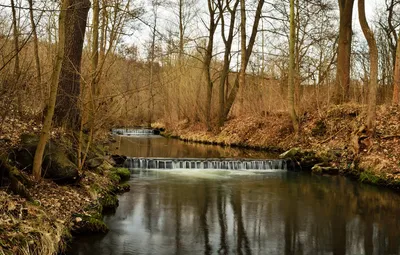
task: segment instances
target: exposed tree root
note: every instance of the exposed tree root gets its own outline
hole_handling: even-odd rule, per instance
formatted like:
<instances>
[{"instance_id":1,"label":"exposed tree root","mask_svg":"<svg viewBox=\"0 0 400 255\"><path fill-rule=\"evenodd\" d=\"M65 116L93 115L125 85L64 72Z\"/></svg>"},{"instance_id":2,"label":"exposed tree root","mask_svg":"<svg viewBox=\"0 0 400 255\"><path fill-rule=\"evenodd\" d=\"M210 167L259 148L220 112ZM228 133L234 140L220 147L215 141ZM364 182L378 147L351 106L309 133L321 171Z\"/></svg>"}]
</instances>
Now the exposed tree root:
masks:
<instances>
[{"instance_id":1,"label":"exposed tree root","mask_svg":"<svg viewBox=\"0 0 400 255\"><path fill-rule=\"evenodd\" d=\"M9 182L9 189L16 194L20 195L22 197L26 198L27 200L32 202L33 200L26 187L27 186L31 185L30 181L15 167L9 164L7 158L3 156L4 157L0 157L0 169L1 173L0 180L0 185L3 185L7 178Z\"/></svg>"}]
</instances>

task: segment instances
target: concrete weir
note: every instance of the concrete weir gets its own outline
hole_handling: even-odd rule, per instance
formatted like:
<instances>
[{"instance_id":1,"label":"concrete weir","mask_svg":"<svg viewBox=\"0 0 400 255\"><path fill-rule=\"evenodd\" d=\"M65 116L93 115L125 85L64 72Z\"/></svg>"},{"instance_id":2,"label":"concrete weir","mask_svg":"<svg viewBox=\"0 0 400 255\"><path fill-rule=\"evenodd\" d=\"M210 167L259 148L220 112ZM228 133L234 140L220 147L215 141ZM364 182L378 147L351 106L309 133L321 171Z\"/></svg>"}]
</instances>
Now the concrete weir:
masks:
<instances>
[{"instance_id":1,"label":"concrete weir","mask_svg":"<svg viewBox=\"0 0 400 255\"><path fill-rule=\"evenodd\" d=\"M284 159L240 159L218 158L142 158L128 157L123 165L130 169L153 169L162 170L185 169L204 169L227 170L242 170L261 171L274 170L291 171L295 170L295 165L292 161Z\"/></svg>"},{"instance_id":2,"label":"concrete weir","mask_svg":"<svg viewBox=\"0 0 400 255\"><path fill-rule=\"evenodd\" d=\"M117 129L112 129L112 134L119 135L131 136L132 135L136 136L137 135L157 135L160 133L159 131L154 129L138 128L119 128Z\"/></svg>"}]
</instances>

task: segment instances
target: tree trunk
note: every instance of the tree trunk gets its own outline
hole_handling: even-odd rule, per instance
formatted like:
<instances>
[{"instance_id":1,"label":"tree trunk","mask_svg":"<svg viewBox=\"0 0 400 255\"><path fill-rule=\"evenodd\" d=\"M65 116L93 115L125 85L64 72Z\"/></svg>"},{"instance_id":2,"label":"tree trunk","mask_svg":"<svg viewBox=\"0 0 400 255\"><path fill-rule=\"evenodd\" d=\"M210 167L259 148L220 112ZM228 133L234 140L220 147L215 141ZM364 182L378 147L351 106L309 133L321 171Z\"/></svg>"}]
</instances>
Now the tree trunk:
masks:
<instances>
[{"instance_id":1,"label":"tree trunk","mask_svg":"<svg viewBox=\"0 0 400 255\"><path fill-rule=\"evenodd\" d=\"M394 73L393 78L393 97L392 101L393 105L398 105L399 103L400 84L400 35L397 42L396 56L395 61Z\"/></svg>"},{"instance_id":2,"label":"tree trunk","mask_svg":"<svg viewBox=\"0 0 400 255\"><path fill-rule=\"evenodd\" d=\"M100 11L99 4L99 0L93 0L93 8L92 29L92 46L91 67L91 75L92 73L91 81L91 85L92 97L97 96L99 92L98 85L98 74L99 52L99 15ZM91 100L94 101L96 100Z\"/></svg>"},{"instance_id":3,"label":"tree trunk","mask_svg":"<svg viewBox=\"0 0 400 255\"><path fill-rule=\"evenodd\" d=\"M334 102L338 104L349 101L350 74L351 62L350 64L351 56L352 30L352 16L353 10L354 0L339 0L340 21L339 30L338 50L337 63L336 86L334 96Z\"/></svg>"},{"instance_id":4,"label":"tree trunk","mask_svg":"<svg viewBox=\"0 0 400 255\"><path fill-rule=\"evenodd\" d=\"M36 24L34 19L33 8L33 0L28 0L29 5L30 23L31 21L32 32L34 47L34 53L36 70L37 80L37 84L39 87L40 96L41 96L40 100L44 100L44 95L43 90L41 84L41 70L40 63L39 50L37 33L36 28Z\"/></svg>"},{"instance_id":5,"label":"tree trunk","mask_svg":"<svg viewBox=\"0 0 400 255\"><path fill-rule=\"evenodd\" d=\"M179 0L178 9L179 7L179 49L178 60L179 76L179 80L177 84L177 94L176 99L177 97L177 103L176 101L177 106L178 114L177 112L178 121L180 120L182 115L181 112L182 107L181 104L181 88L183 81L182 76L183 78L183 63L184 43L184 12L183 14L184 8L184 2L183 0Z\"/></svg>"},{"instance_id":6,"label":"tree trunk","mask_svg":"<svg viewBox=\"0 0 400 255\"><path fill-rule=\"evenodd\" d=\"M387 36L389 49L391 54L390 53L393 66L395 65L398 45L397 43L399 39L395 28L393 24L394 14L394 9L398 2L393 0L390 0L390 3L388 7L386 3L388 13L387 26L388 24Z\"/></svg>"},{"instance_id":7,"label":"tree trunk","mask_svg":"<svg viewBox=\"0 0 400 255\"><path fill-rule=\"evenodd\" d=\"M21 117L22 113L22 96L23 92L21 87L20 86L19 82L20 76L20 72L19 51L20 51L19 44L19 31L17 23L17 18L15 5L14 0L11 0L12 15L13 39L15 55L14 68L14 81L17 87L16 86L17 93L18 107L18 112Z\"/></svg>"},{"instance_id":8,"label":"tree trunk","mask_svg":"<svg viewBox=\"0 0 400 255\"><path fill-rule=\"evenodd\" d=\"M107 0L102 0L101 19L101 23L100 32L101 30L100 39L100 49L99 56L101 64L103 61L104 63L106 47L107 37L108 17L107 4Z\"/></svg>"},{"instance_id":9,"label":"tree trunk","mask_svg":"<svg viewBox=\"0 0 400 255\"><path fill-rule=\"evenodd\" d=\"M95 114L95 110L97 105L97 98L99 94L98 82L99 76L98 70L99 58L99 14L100 10L99 5L99 0L93 0L93 6L92 29L92 39L91 44L92 42L91 67L91 71L90 96L90 104L89 102L90 107L89 116L90 130L92 131L94 127Z\"/></svg>"},{"instance_id":10,"label":"tree trunk","mask_svg":"<svg viewBox=\"0 0 400 255\"><path fill-rule=\"evenodd\" d=\"M234 33L235 18L237 9L239 4L239 0L233 1L233 7L228 5L232 2L227 1L227 6L223 6L222 0L218 0L218 6L220 14L221 24L221 32L222 38L224 42L225 47L224 58L224 62L223 67L221 73L219 88L218 116L218 127L220 128L224 125L225 119L225 113L224 115L225 107L225 88L229 73L230 64L231 56L230 57ZM226 8L230 14L230 19L228 35L226 38L225 29L225 24L224 11Z\"/></svg>"},{"instance_id":11,"label":"tree trunk","mask_svg":"<svg viewBox=\"0 0 400 255\"><path fill-rule=\"evenodd\" d=\"M90 0L65 0L67 5L65 24L65 43L64 54L59 81L59 88L57 96L57 103L55 109L55 122L57 126L62 126L75 131L79 130L81 117L79 104L81 71L81 62L84 38L88 13L90 6Z\"/></svg>"},{"instance_id":12,"label":"tree trunk","mask_svg":"<svg viewBox=\"0 0 400 255\"><path fill-rule=\"evenodd\" d=\"M212 0L208 0L208 8L210 17L209 24L209 36L204 60L203 69L206 79L207 87L206 110L206 123L208 131L211 131L211 107L212 97L213 83L211 77L211 65L212 57L214 42L214 36L215 32L219 19L215 20L215 14L216 10Z\"/></svg>"},{"instance_id":13,"label":"tree trunk","mask_svg":"<svg viewBox=\"0 0 400 255\"><path fill-rule=\"evenodd\" d=\"M59 19L59 40L57 53L56 58L55 65L52 72L51 78L51 82L50 87L51 87L47 113L44 121L38 145L36 149L33 164L33 175L36 180L40 180L41 176L41 168L45 147L50 135L52 120L55 108L58 87L59 85L59 78L61 71L62 64L64 56L66 34L65 27L66 12L68 5L68 1L64 1L62 4Z\"/></svg>"},{"instance_id":14,"label":"tree trunk","mask_svg":"<svg viewBox=\"0 0 400 255\"><path fill-rule=\"evenodd\" d=\"M288 108L292 121L294 130L297 135L299 132L299 124L297 116L295 109L294 101L295 69L295 39L296 41L295 32L295 19L294 4L295 6L294 0L290 0L290 27L289 50L289 58L288 89Z\"/></svg>"},{"instance_id":15,"label":"tree trunk","mask_svg":"<svg viewBox=\"0 0 400 255\"><path fill-rule=\"evenodd\" d=\"M4 157L5 156L0 156L0 172L2 173L0 177L0 185L3 185L3 178L8 178L10 182L9 189L16 194L21 196L22 197L27 199L28 201L33 202L33 200L30 194L28 189L26 187L32 184L30 182L23 174L19 173L21 172L17 168L11 165L10 164L8 158Z\"/></svg>"},{"instance_id":16,"label":"tree trunk","mask_svg":"<svg viewBox=\"0 0 400 255\"><path fill-rule=\"evenodd\" d=\"M184 13L183 12L184 2L183 0L179 0L179 63L181 64L183 63L181 63L184 50L184 23L184 16L183 18Z\"/></svg>"},{"instance_id":17,"label":"tree trunk","mask_svg":"<svg viewBox=\"0 0 400 255\"><path fill-rule=\"evenodd\" d=\"M240 38L241 36L240 43L240 50L241 58L239 74L239 88L242 88L242 92L246 84L246 61L247 63L246 54L246 11L245 0L240 0L241 9L240 10L240 16L241 20L240 27ZM241 101L240 105L239 110L242 111L243 103L243 93L240 101Z\"/></svg>"},{"instance_id":18,"label":"tree trunk","mask_svg":"<svg viewBox=\"0 0 400 255\"><path fill-rule=\"evenodd\" d=\"M370 80L368 98L367 128L370 134L374 134L375 130L376 114L376 101L377 95L378 73L378 51L376 41L373 33L370 28L366 19L365 12L365 0L358 0L359 21L364 35L367 41L369 47L370 63Z\"/></svg>"},{"instance_id":19,"label":"tree trunk","mask_svg":"<svg viewBox=\"0 0 400 255\"><path fill-rule=\"evenodd\" d=\"M245 82L245 78L244 77L250 56L251 56L256 37L258 30L259 20L260 22L264 0L259 0L257 8L251 35L249 41L248 45L246 50L246 45L243 46L243 41L242 44L241 48L242 47L241 51L243 55L244 49L245 51L245 56L242 55L242 58L241 68L239 72L239 75L243 75L243 80L241 81ZM222 121L222 125L225 120L226 120L229 113L236 98L240 85L239 79L240 78L236 77L234 85L226 101L226 106L225 104Z\"/></svg>"},{"instance_id":20,"label":"tree trunk","mask_svg":"<svg viewBox=\"0 0 400 255\"><path fill-rule=\"evenodd\" d=\"M152 121L153 120L154 108L154 99L153 86L154 78L153 80L154 73L155 51L156 35L157 31L158 11L159 2L156 2L153 6L154 23L152 29L152 37L150 53L150 59L149 63L150 67L149 84L149 94L147 124L150 129Z\"/></svg>"},{"instance_id":21,"label":"tree trunk","mask_svg":"<svg viewBox=\"0 0 400 255\"><path fill-rule=\"evenodd\" d=\"M81 120L81 127L79 133L78 158L78 171L82 170L88 154L90 146L91 146L94 134L95 122L96 116L97 98L99 93L98 84L98 77L99 47L99 14L100 10L99 5L99 0L93 0L92 34L91 43L92 48L91 63L91 78L89 96L89 117L88 115L89 123L89 134L85 150L82 149L85 144L83 133L84 124Z\"/></svg>"}]
</instances>

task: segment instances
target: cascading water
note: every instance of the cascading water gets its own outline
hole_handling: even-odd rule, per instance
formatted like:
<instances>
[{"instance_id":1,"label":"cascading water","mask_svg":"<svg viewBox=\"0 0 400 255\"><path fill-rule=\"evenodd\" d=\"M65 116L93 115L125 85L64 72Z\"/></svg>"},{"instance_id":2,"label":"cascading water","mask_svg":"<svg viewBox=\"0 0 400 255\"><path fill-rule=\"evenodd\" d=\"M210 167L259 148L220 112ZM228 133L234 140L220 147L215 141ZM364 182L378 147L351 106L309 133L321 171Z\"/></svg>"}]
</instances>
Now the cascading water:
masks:
<instances>
[{"instance_id":1,"label":"cascading water","mask_svg":"<svg viewBox=\"0 0 400 255\"><path fill-rule=\"evenodd\" d=\"M268 160L254 159L222 159L192 158L194 159L186 158L136 158L132 157L126 159L124 166L130 169L153 169L162 170L185 169L203 169L226 170L251 170L255 171L260 170L294 170L295 168L294 163L289 160L272 159Z\"/></svg>"},{"instance_id":2,"label":"cascading water","mask_svg":"<svg viewBox=\"0 0 400 255\"><path fill-rule=\"evenodd\" d=\"M153 135L157 133L156 130L152 129L135 129L125 128L122 128L118 129L113 129L112 132L113 134L118 135L125 135L129 136L130 135Z\"/></svg>"}]
</instances>

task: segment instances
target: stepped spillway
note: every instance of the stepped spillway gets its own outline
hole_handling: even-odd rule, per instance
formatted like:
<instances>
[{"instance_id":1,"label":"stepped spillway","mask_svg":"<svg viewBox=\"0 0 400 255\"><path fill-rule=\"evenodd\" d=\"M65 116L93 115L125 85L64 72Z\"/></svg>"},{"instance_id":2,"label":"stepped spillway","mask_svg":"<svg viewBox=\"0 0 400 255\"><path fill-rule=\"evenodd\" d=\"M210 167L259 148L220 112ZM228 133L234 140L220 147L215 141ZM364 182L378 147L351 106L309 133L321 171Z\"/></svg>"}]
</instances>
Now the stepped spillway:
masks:
<instances>
[{"instance_id":1,"label":"stepped spillway","mask_svg":"<svg viewBox=\"0 0 400 255\"><path fill-rule=\"evenodd\" d=\"M130 169L153 169L162 170L185 169L204 169L227 170L251 170L255 171L260 170L294 170L295 168L294 164L291 160L273 159L264 160L262 159L232 159L192 158L193 159L185 158L132 158L134 157L126 159L124 166Z\"/></svg>"}]
</instances>

